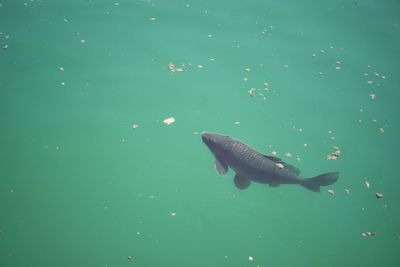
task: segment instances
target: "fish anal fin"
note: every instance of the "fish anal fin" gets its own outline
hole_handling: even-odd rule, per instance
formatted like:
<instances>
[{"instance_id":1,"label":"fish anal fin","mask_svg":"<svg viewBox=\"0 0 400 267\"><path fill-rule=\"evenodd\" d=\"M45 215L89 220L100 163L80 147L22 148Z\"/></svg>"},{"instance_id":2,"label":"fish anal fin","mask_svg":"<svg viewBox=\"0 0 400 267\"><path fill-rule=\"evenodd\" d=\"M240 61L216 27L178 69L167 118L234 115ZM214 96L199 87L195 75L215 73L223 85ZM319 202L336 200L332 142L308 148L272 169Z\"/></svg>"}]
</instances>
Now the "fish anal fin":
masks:
<instances>
[{"instance_id":1,"label":"fish anal fin","mask_svg":"<svg viewBox=\"0 0 400 267\"><path fill-rule=\"evenodd\" d=\"M236 187L237 188L242 190L248 188L250 184L250 180L238 174L236 174L234 178L234 183Z\"/></svg>"}]
</instances>

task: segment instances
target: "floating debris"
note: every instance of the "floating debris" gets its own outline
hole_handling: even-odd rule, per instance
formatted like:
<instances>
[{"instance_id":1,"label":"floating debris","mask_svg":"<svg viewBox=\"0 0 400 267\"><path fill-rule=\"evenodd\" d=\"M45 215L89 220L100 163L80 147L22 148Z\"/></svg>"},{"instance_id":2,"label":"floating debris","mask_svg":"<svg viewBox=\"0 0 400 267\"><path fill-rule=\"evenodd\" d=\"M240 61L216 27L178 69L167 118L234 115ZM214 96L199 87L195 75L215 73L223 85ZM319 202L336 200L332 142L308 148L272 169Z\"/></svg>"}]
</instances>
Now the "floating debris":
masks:
<instances>
[{"instance_id":1,"label":"floating debris","mask_svg":"<svg viewBox=\"0 0 400 267\"><path fill-rule=\"evenodd\" d=\"M292 153L288 152L284 155L287 157L292 157L293 156Z\"/></svg>"},{"instance_id":2,"label":"floating debris","mask_svg":"<svg viewBox=\"0 0 400 267\"><path fill-rule=\"evenodd\" d=\"M59 70L63 72L64 70L64 68L63 67L59 67Z\"/></svg>"},{"instance_id":3,"label":"floating debris","mask_svg":"<svg viewBox=\"0 0 400 267\"><path fill-rule=\"evenodd\" d=\"M245 68L245 71L250 72L252 70L249 68Z\"/></svg>"},{"instance_id":4,"label":"floating debris","mask_svg":"<svg viewBox=\"0 0 400 267\"><path fill-rule=\"evenodd\" d=\"M327 192L331 195L335 195L335 193L333 189L328 189Z\"/></svg>"},{"instance_id":5,"label":"floating debris","mask_svg":"<svg viewBox=\"0 0 400 267\"><path fill-rule=\"evenodd\" d=\"M132 261L133 259L133 257L131 256L129 256L127 257L128 261Z\"/></svg>"},{"instance_id":6,"label":"floating debris","mask_svg":"<svg viewBox=\"0 0 400 267\"><path fill-rule=\"evenodd\" d=\"M378 192L377 191L375 195L377 199L379 199L383 198L383 194Z\"/></svg>"},{"instance_id":7,"label":"floating debris","mask_svg":"<svg viewBox=\"0 0 400 267\"><path fill-rule=\"evenodd\" d=\"M198 65L198 68L201 69L203 68L203 65Z\"/></svg>"},{"instance_id":8,"label":"floating debris","mask_svg":"<svg viewBox=\"0 0 400 267\"><path fill-rule=\"evenodd\" d=\"M168 70L169 68L170 72L175 72L175 65L173 63L169 63L168 66Z\"/></svg>"},{"instance_id":9,"label":"floating debris","mask_svg":"<svg viewBox=\"0 0 400 267\"><path fill-rule=\"evenodd\" d=\"M196 131L193 132L194 135L198 135L199 133Z\"/></svg>"},{"instance_id":10,"label":"floating debris","mask_svg":"<svg viewBox=\"0 0 400 267\"><path fill-rule=\"evenodd\" d=\"M283 169L284 167L285 166L281 163L277 163L275 164L279 169Z\"/></svg>"},{"instance_id":11,"label":"floating debris","mask_svg":"<svg viewBox=\"0 0 400 267\"><path fill-rule=\"evenodd\" d=\"M382 128L379 128L379 133L382 134L385 132L384 128L380 127Z\"/></svg>"},{"instance_id":12,"label":"floating debris","mask_svg":"<svg viewBox=\"0 0 400 267\"><path fill-rule=\"evenodd\" d=\"M251 97L254 97L256 95L255 91L257 90L255 88L251 88L248 92Z\"/></svg>"},{"instance_id":13,"label":"floating debris","mask_svg":"<svg viewBox=\"0 0 400 267\"><path fill-rule=\"evenodd\" d=\"M170 118L164 119L163 122L167 125L169 125L175 122L175 118L171 117Z\"/></svg>"},{"instance_id":14,"label":"floating debris","mask_svg":"<svg viewBox=\"0 0 400 267\"><path fill-rule=\"evenodd\" d=\"M3 46L2 45L2 49L8 49L9 47L9 45L7 44Z\"/></svg>"},{"instance_id":15,"label":"floating debris","mask_svg":"<svg viewBox=\"0 0 400 267\"><path fill-rule=\"evenodd\" d=\"M236 125L240 125L240 121L235 121L234 124Z\"/></svg>"},{"instance_id":16,"label":"floating debris","mask_svg":"<svg viewBox=\"0 0 400 267\"><path fill-rule=\"evenodd\" d=\"M327 160L338 160L336 159L340 156L341 152L339 148L340 147L334 146L333 145L334 150L333 152L327 155Z\"/></svg>"},{"instance_id":17,"label":"floating debris","mask_svg":"<svg viewBox=\"0 0 400 267\"><path fill-rule=\"evenodd\" d=\"M249 256L248 259L249 261L253 261L255 259L251 256Z\"/></svg>"},{"instance_id":18,"label":"floating debris","mask_svg":"<svg viewBox=\"0 0 400 267\"><path fill-rule=\"evenodd\" d=\"M139 124L132 124L131 128L132 127L134 129L135 129L139 128Z\"/></svg>"},{"instance_id":19,"label":"floating debris","mask_svg":"<svg viewBox=\"0 0 400 267\"><path fill-rule=\"evenodd\" d=\"M155 21L157 19L154 17L149 18L150 21Z\"/></svg>"},{"instance_id":20,"label":"floating debris","mask_svg":"<svg viewBox=\"0 0 400 267\"><path fill-rule=\"evenodd\" d=\"M348 194L350 194L350 190L349 189L345 189L345 192Z\"/></svg>"},{"instance_id":21,"label":"floating debris","mask_svg":"<svg viewBox=\"0 0 400 267\"><path fill-rule=\"evenodd\" d=\"M369 95L371 99L371 100L375 100L376 98L376 94L372 93L370 94Z\"/></svg>"},{"instance_id":22,"label":"floating debris","mask_svg":"<svg viewBox=\"0 0 400 267\"><path fill-rule=\"evenodd\" d=\"M375 234L376 233L372 232L367 231L369 232L364 232L363 231L362 236L367 237L375 236Z\"/></svg>"},{"instance_id":23,"label":"floating debris","mask_svg":"<svg viewBox=\"0 0 400 267\"><path fill-rule=\"evenodd\" d=\"M176 212L171 212L170 215L172 216L176 216Z\"/></svg>"},{"instance_id":24,"label":"floating debris","mask_svg":"<svg viewBox=\"0 0 400 267\"><path fill-rule=\"evenodd\" d=\"M168 68L171 73L178 72L182 72L185 70L182 68L176 68L174 64L173 63L169 63L168 66Z\"/></svg>"},{"instance_id":25,"label":"floating debris","mask_svg":"<svg viewBox=\"0 0 400 267\"><path fill-rule=\"evenodd\" d=\"M367 81L367 84L373 84L373 81L369 81L371 80Z\"/></svg>"},{"instance_id":26,"label":"floating debris","mask_svg":"<svg viewBox=\"0 0 400 267\"><path fill-rule=\"evenodd\" d=\"M86 41L85 39L81 39L80 42L81 43L83 44L87 42Z\"/></svg>"},{"instance_id":27,"label":"floating debris","mask_svg":"<svg viewBox=\"0 0 400 267\"><path fill-rule=\"evenodd\" d=\"M272 151L271 153L274 157L275 155L276 157L277 153L276 151Z\"/></svg>"},{"instance_id":28,"label":"floating debris","mask_svg":"<svg viewBox=\"0 0 400 267\"><path fill-rule=\"evenodd\" d=\"M370 183L367 181L365 181L365 184L368 189L370 188Z\"/></svg>"}]
</instances>

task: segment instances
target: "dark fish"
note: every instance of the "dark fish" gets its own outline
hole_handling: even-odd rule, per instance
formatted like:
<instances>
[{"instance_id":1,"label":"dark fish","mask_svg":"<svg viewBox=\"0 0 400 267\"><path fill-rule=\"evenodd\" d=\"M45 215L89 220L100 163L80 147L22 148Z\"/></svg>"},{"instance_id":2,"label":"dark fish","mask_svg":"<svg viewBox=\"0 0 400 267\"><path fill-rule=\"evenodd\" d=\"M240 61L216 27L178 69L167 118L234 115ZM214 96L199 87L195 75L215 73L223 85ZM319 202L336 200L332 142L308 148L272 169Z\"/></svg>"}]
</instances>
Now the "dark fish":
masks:
<instances>
[{"instance_id":1,"label":"dark fish","mask_svg":"<svg viewBox=\"0 0 400 267\"><path fill-rule=\"evenodd\" d=\"M215 169L219 175L224 175L228 172L228 167L232 168L236 173L234 180L235 186L240 189L244 189L248 187L252 181L264 184L268 184L274 187L283 184L297 184L315 192L320 192L320 186L325 186L333 184L338 180L339 172L331 172L319 175L312 178L306 178L300 177L300 170L294 166L286 163L279 158L272 156L264 155L240 141L224 135L207 132L202 132L202 140L208 147L215 157Z\"/></svg>"}]
</instances>

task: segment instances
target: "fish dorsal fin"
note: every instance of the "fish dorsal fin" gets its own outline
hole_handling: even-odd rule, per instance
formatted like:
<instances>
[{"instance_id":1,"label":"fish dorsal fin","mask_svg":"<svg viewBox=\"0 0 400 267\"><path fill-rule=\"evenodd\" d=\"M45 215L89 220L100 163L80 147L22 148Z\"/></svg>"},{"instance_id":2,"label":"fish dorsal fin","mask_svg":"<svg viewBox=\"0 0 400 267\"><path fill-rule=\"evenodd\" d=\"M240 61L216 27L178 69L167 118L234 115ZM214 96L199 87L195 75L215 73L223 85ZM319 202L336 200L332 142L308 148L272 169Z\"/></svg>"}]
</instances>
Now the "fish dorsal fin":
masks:
<instances>
[{"instance_id":1,"label":"fish dorsal fin","mask_svg":"<svg viewBox=\"0 0 400 267\"><path fill-rule=\"evenodd\" d=\"M282 161L283 160L277 157L267 155L263 155L263 156L272 161L276 163L285 163Z\"/></svg>"},{"instance_id":2,"label":"fish dorsal fin","mask_svg":"<svg viewBox=\"0 0 400 267\"><path fill-rule=\"evenodd\" d=\"M216 158L215 159L215 168L218 174L218 175L222 176L226 175L226 174L228 170L228 166L225 162L221 161Z\"/></svg>"},{"instance_id":3,"label":"fish dorsal fin","mask_svg":"<svg viewBox=\"0 0 400 267\"><path fill-rule=\"evenodd\" d=\"M300 173L300 170L296 167L292 165L285 163L284 166L285 167L296 174L297 175L301 174Z\"/></svg>"},{"instance_id":4,"label":"fish dorsal fin","mask_svg":"<svg viewBox=\"0 0 400 267\"><path fill-rule=\"evenodd\" d=\"M296 167L285 162L280 158L272 156L267 155L263 155L263 156L272 161L276 163L280 163L281 164L286 168L293 172L297 175L301 174L300 173L300 170Z\"/></svg>"}]
</instances>

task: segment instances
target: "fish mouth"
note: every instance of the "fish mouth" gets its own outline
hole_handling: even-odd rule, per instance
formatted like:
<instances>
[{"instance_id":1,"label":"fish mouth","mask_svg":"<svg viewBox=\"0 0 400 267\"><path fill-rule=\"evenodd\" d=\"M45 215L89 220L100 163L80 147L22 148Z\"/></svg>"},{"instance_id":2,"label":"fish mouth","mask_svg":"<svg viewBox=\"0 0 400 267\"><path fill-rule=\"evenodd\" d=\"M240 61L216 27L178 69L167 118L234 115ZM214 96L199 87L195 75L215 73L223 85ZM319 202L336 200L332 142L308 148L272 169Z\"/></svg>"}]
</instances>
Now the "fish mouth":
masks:
<instances>
[{"instance_id":1,"label":"fish mouth","mask_svg":"<svg viewBox=\"0 0 400 267\"><path fill-rule=\"evenodd\" d=\"M206 145L210 144L211 134L211 133L204 131L202 133L202 139L203 143L208 144Z\"/></svg>"}]
</instances>

